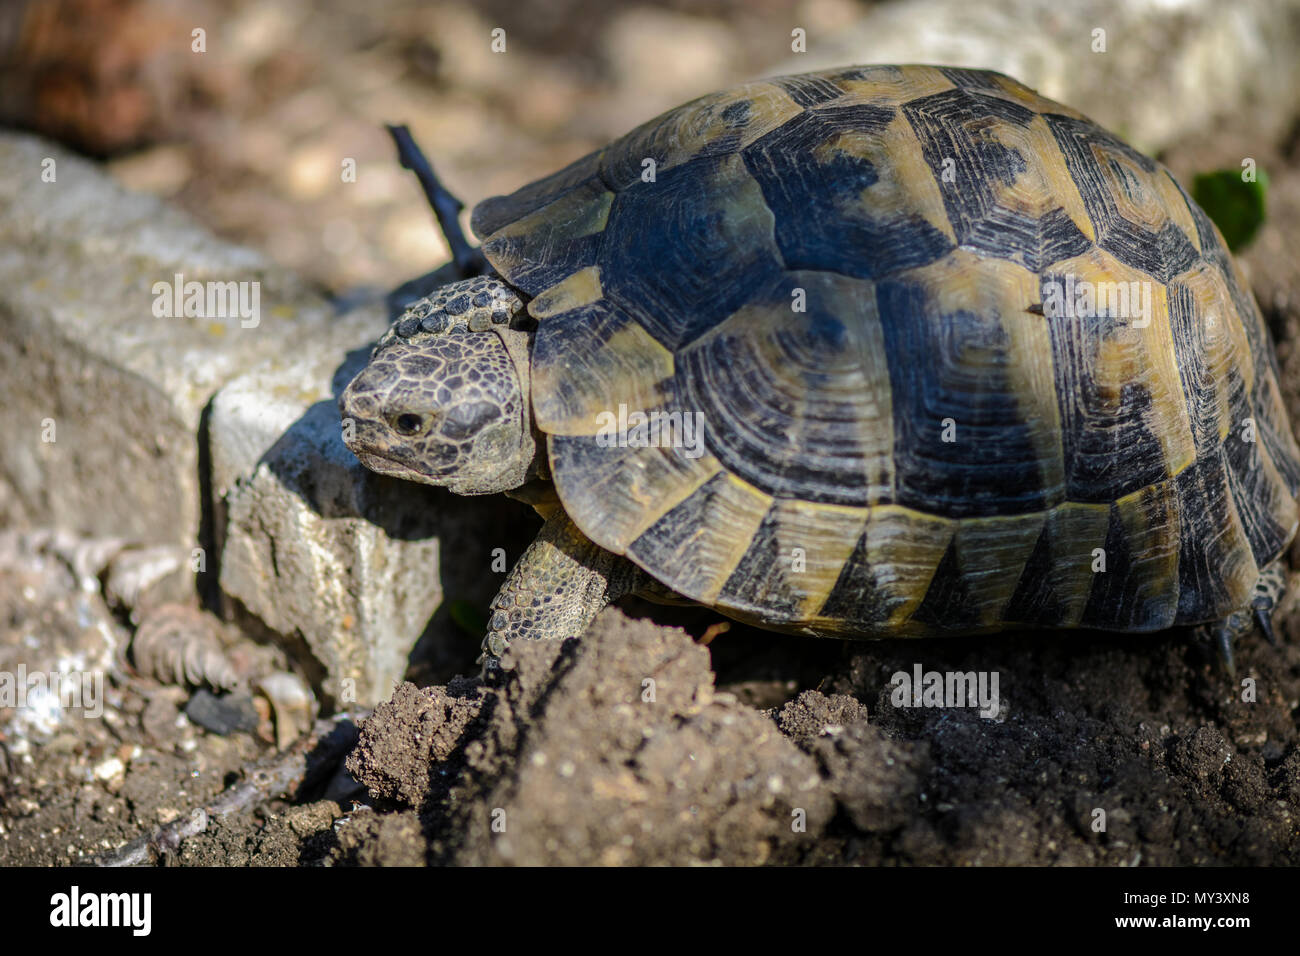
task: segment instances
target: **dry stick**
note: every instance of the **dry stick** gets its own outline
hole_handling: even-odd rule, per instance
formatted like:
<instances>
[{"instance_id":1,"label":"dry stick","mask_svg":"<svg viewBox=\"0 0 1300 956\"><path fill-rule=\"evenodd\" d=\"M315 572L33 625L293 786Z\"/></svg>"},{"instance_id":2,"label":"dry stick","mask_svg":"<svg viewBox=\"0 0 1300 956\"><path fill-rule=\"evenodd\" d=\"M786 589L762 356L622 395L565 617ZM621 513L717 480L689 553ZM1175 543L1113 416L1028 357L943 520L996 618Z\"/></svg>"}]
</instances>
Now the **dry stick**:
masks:
<instances>
[{"instance_id":1,"label":"dry stick","mask_svg":"<svg viewBox=\"0 0 1300 956\"><path fill-rule=\"evenodd\" d=\"M176 853L184 840L205 831L211 819L247 810L260 803L293 793L316 782L336 765L356 744L359 733L357 725L369 712L340 714L316 721L311 732L282 753L275 754L250 773L247 779L226 789L213 802L132 841L120 848L95 859L95 866L119 867L158 863L159 859Z\"/></svg>"},{"instance_id":2,"label":"dry stick","mask_svg":"<svg viewBox=\"0 0 1300 956\"><path fill-rule=\"evenodd\" d=\"M469 244L460 225L459 216L464 204L445 188L434 172L432 165L416 143L405 125L386 125L387 129L397 148L399 160L403 167L415 173L451 250L453 259L462 279L482 273L484 263L479 249Z\"/></svg>"}]
</instances>

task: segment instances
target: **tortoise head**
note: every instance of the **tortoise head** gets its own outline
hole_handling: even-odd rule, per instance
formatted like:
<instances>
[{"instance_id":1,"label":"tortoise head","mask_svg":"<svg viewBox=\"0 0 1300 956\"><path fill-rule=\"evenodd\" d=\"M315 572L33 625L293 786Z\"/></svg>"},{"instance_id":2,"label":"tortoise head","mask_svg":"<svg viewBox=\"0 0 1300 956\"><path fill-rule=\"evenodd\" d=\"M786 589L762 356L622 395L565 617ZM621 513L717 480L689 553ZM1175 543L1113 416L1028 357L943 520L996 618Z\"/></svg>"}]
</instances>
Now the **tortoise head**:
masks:
<instances>
[{"instance_id":1,"label":"tortoise head","mask_svg":"<svg viewBox=\"0 0 1300 956\"><path fill-rule=\"evenodd\" d=\"M461 495L489 494L517 488L528 480L536 454L528 400L528 335L501 326L473 332L460 323L440 333L416 329L411 335L400 335L401 322L381 340L368 365L353 379L339 399L346 444L366 467L379 473L445 487Z\"/></svg>"}]
</instances>

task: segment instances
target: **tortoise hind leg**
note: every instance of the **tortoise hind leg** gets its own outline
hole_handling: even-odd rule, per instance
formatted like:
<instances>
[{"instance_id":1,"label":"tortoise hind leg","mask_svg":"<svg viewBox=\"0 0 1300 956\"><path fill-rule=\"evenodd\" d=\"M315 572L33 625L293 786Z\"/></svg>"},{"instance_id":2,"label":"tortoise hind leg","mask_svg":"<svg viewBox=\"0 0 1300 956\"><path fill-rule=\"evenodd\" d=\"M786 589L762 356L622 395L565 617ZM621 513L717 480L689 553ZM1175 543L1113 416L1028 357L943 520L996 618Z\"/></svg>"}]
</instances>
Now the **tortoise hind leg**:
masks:
<instances>
[{"instance_id":1,"label":"tortoise hind leg","mask_svg":"<svg viewBox=\"0 0 1300 956\"><path fill-rule=\"evenodd\" d=\"M588 539L561 509L552 511L540 533L511 571L491 606L488 633L483 643L485 666L503 653L512 641L519 639L560 639L580 636L598 613L608 604L640 587L646 575L628 560L597 545Z\"/></svg>"},{"instance_id":2,"label":"tortoise hind leg","mask_svg":"<svg viewBox=\"0 0 1300 956\"><path fill-rule=\"evenodd\" d=\"M1272 626L1272 615L1280 603L1287 587L1287 569L1283 559L1280 557L1262 570L1255 587L1251 605L1256 623L1271 646L1278 647L1278 642Z\"/></svg>"},{"instance_id":3,"label":"tortoise hind leg","mask_svg":"<svg viewBox=\"0 0 1300 956\"><path fill-rule=\"evenodd\" d=\"M1286 567L1283 558L1278 558L1262 570L1256 584L1249 606L1231 614L1220 622L1204 626L1218 648L1225 668L1229 676L1235 676L1234 648L1236 640L1258 628L1272 646L1277 646L1277 640L1272 624L1272 615L1284 594L1287 582Z\"/></svg>"}]
</instances>

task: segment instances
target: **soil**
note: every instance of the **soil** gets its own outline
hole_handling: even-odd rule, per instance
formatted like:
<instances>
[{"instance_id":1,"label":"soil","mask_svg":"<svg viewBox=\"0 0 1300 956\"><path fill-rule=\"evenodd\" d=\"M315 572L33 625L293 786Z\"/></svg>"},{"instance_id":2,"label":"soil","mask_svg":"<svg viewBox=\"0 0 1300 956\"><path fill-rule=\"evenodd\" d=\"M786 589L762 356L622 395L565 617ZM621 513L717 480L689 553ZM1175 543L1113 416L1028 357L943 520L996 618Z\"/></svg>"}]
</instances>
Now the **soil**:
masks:
<instances>
[{"instance_id":1,"label":"soil","mask_svg":"<svg viewBox=\"0 0 1300 956\"><path fill-rule=\"evenodd\" d=\"M658 864L1111 865L1300 863L1300 599L1295 580L1275 620L1280 647L1249 639L1238 646L1235 678L1227 675L1214 652L1183 631L1150 636L1030 632L949 641L849 643L781 637L738 625L702 644L720 618L705 609L662 609L632 601L605 612L581 640L512 647L501 673L485 684L474 674L475 636L439 651L437 668L416 661L406 682L365 720L345 766L316 783L212 820L171 856L183 865ZM187 695L116 671L106 691L105 717L23 729L0 712L0 866L81 864L208 804L273 755L273 744L258 732L210 733L184 717ZM1245 115L1206 119L1214 137L1178 145L1161 157L1185 183L1199 170L1237 166L1246 154L1268 170L1270 219L1242 259L1276 338L1292 421L1300 419L1300 125L1278 142L1258 142ZM131 630L85 583L57 569L0 567L0 662L112 658ZM892 675L921 670L996 672L1002 706L993 718L969 708L894 707ZM227 231L256 237L303 225L282 207L252 225L260 181L211 219ZM199 213L209 198L196 186L180 198ZM163 159L122 170L146 179ZM389 281L360 264L352 281ZM318 258L297 246L286 258ZM455 161L472 163L468 146Z\"/></svg>"},{"instance_id":2,"label":"soil","mask_svg":"<svg viewBox=\"0 0 1300 956\"><path fill-rule=\"evenodd\" d=\"M742 701L771 671L748 664L757 643L774 662L807 656L807 641L760 638L737 628L717 640L735 647L708 652L685 633L613 610L580 641L520 647L498 688L469 683L401 691L366 724L348 766L384 809L420 825L430 863L810 863L987 865L1048 864L1295 863L1299 853L1293 816L1300 807L1300 758L1294 722L1297 649L1250 648L1240 665L1261 690L1258 704L1245 704L1208 653L1178 637L1136 641L1077 634L1066 640L1039 633L985 640L833 646L818 686L762 711ZM1005 705L994 720L971 709L900 709L891 705L890 676L919 662L928 669L999 672ZM1098 807L1106 812L1105 832L1092 829ZM655 681L655 700L645 700L645 680Z\"/></svg>"},{"instance_id":3,"label":"soil","mask_svg":"<svg viewBox=\"0 0 1300 956\"><path fill-rule=\"evenodd\" d=\"M667 611L687 628L610 608L581 640L512 647L501 674L486 685L476 677L421 688L406 682L361 725L360 740L345 762L348 775L213 821L206 831L184 841L172 861L190 865L644 864L648 863L950 865L1294 864L1300 860L1300 749L1295 718L1300 692L1300 642L1292 600L1284 610L1281 648L1251 641L1239 649L1237 681L1228 679L1212 650L1177 632L1144 639L1085 633L1026 633L965 640L858 644L779 637L737 626L703 647L693 636L717 621L708 611ZM125 691L117 698L114 721L85 721L111 738L57 740L26 753L4 752L2 863L78 864L213 800L271 748L249 733L216 737L179 718L175 698L146 700ZM893 673L922 670L997 672L1002 707L992 719L970 708L893 707ZM92 769L107 756L123 756L123 772L104 781Z\"/></svg>"}]
</instances>

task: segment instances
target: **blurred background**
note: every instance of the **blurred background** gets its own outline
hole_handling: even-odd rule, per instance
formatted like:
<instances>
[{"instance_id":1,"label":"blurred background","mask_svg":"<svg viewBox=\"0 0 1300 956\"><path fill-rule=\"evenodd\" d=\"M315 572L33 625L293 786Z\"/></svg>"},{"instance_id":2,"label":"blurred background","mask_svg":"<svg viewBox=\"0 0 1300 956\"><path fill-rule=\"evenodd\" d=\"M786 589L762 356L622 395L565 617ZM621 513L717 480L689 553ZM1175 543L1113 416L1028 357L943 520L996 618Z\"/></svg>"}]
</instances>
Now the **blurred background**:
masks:
<instances>
[{"instance_id":1,"label":"blurred background","mask_svg":"<svg viewBox=\"0 0 1300 956\"><path fill-rule=\"evenodd\" d=\"M660 4L574 0L426 2L410 0L8 0L0 6L0 122L37 131L105 161L119 182L178 203L222 236L252 245L334 291L393 286L442 262L447 253L411 176L399 167L381 124L405 121L466 206L552 171L681 101L751 77L859 62L933 62L1000 69L1083 111L1189 176L1200 168L1238 167L1244 155L1274 165L1296 162L1300 86L1300 5L1290 0L1089 0L1063 5L1047 0L1016 0L986 5L957 0L904 0L876 4L851 0L681 0ZM342 182L341 163L356 160L356 182ZM503 30L504 52L493 51L493 30Z\"/></svg>"}]
</instances>

